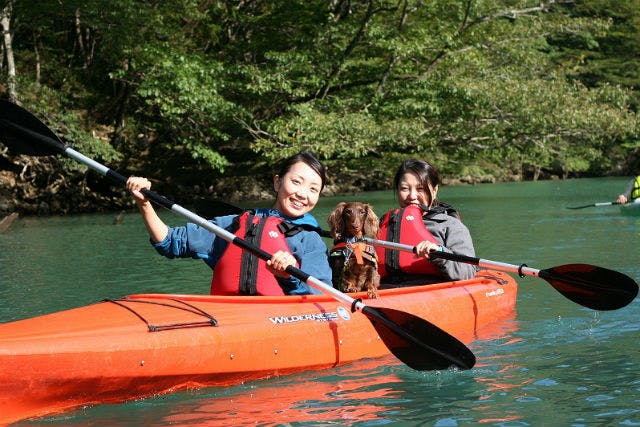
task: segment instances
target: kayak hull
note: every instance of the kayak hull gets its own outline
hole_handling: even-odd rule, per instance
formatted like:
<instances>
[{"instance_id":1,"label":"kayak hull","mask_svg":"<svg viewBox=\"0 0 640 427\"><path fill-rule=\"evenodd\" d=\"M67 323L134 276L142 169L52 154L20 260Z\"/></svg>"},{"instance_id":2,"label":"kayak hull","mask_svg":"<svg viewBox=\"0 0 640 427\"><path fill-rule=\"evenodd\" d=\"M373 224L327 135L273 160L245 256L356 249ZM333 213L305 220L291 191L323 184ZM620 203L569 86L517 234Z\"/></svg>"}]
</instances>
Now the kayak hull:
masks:
<instances>
[{"instance_id":1,"label":"kayak hull","mask_svg":"<svg viewBox=\"0 0 640 427\"><path fill-rule=\"evenodd\" d=\"M367 317L326 295L270 297L217 296L147 294L136 295L0 325L0 424L61 412L85 405L118 402L185 389L212 386L224 386L307 370L325 369L361 359L385 357L389 352ZM367 300L366 293L350 295L364 300L369 307L389 307L424 318L466 343L473 341L482 328L514 313L517 289L516 281L506 273L482 270L471 280L385 290L380 290L380 298Z\"/></svg>"}]
</instances>

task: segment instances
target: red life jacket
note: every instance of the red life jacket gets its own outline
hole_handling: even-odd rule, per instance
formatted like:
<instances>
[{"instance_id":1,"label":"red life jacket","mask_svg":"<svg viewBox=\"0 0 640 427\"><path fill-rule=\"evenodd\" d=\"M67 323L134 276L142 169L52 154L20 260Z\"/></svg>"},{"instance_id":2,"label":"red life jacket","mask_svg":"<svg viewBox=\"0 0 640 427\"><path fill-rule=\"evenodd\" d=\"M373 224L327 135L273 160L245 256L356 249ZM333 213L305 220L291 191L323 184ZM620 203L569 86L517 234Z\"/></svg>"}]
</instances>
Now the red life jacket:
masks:
<instances>
[{"instance_id":1,"label":"red life jacket","mask_svg":"<svg viewBox=\"0 0 640 427\"><path fill-rule=\"evenodd\" d=\"M285 295L275 276L268 270L265 261L235 245L230 242L215 267L211 287L211 295ZM265 218L255 215L251 212L246 212L235 218L237 229L234 234L252 244L259 247L269 253L273 253L279 250L290 251L286 238L284 224L281 218L270 216Z\"/></svg>"},{"instance_id":2,"label":"red life jacket","mask_svg":"<svg viewBox=\"0 0 640 427\"><path fill-rule=\"evenodd\" d=\"M382 219L377 239L386 240L411 246L415 246L420 242L427 240L437 244L441 244L426 227L422 219L423 211L419 206L411 205L406 207L387 212ZM440 270L425 257L418 257L410 252L387 249L377 246L376 251L378 258L378 269L381 277L402 273L420 275L441 275Z\"/></svg>"}]
</instances>

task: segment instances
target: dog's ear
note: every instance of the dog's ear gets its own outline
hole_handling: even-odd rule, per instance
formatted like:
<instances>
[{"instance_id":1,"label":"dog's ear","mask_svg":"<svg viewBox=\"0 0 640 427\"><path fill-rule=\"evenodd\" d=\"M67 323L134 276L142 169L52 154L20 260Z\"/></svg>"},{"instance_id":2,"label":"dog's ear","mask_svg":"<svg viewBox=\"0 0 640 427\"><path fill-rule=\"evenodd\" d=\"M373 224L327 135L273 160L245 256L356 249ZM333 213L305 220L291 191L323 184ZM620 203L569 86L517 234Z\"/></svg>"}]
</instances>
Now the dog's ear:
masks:
<instances>
[{"instance_id":1,"label":"dog's ear","mask_svg":"<svg viewBox=\"0 0 640 427\"><path fill-rule=\"evenodd\" d=\"M345 202L340 202L329 215L327 222L330 228L331 235L334 241L339 241L342 237L344 230L343 210L346 204Z\"/></svg>"},{"instance_id":2,"label":"dog's ear","mask_svg":"<svg viewBox=\"0 0 640 427\"><path fill-rule=\"evenodd\" d=\"M364 234L376 238L379 228L379 218L375 213L371 205L365 203L366 214L366 218L364 222Z\"/></svg>"}]
</instances>

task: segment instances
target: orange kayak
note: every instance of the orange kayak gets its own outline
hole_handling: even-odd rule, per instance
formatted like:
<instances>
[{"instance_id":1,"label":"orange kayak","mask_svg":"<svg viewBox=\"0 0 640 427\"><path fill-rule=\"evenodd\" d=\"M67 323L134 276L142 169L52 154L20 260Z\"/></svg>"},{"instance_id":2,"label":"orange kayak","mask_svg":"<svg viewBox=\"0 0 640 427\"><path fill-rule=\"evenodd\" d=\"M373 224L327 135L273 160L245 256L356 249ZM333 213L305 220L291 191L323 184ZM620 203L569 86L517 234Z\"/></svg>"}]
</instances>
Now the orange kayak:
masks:
<instances>
[{"instance_id":1,"label":"orange kayak","mask_svg":"<svg viewBox=\"0 0 640 427\"><path fill-rule=\"evenodd\" d=\"M18 420L57 413L90 404L113 403L185 389L209 386L223 386L307 370L325 369L364 358L377 358L390 354L369 320L360 312L352 313L349 307L327 295L268 297L145 294L135 295L23 320L0 324L0 424L7 424ZM367 300L367 306L392 308L413 314L433 323L465 343L473 341L480 330L493 322L513 314L516 300L517 284L511 276L497 271L483 270L472 280L382 290L378 299ZM366 292L351 297L366 299Z\"/></svg>"}]
</instances>

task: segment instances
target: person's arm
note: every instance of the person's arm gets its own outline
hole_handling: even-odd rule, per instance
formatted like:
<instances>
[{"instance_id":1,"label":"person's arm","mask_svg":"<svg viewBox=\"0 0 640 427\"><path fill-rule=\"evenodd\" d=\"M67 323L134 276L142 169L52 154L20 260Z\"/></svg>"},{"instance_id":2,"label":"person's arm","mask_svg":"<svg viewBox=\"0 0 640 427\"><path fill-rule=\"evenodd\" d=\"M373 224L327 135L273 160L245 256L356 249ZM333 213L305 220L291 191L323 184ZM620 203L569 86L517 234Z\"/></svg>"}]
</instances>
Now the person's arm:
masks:
<instances>
[{"instance_id":1,"label":"person's arm","mask_svg":"<svg viewBox=\"0 0 640 427\"><path fill-rule=\"evenodd\" d=\"M129 177L126 184L127 189L131 192L141 213L143 220L152 241L156 243L162 242L167 236L168 232L168 227L158 216L152 204L144 195L140 190L145 189L149 190L151 188L151 184L148 179L141 177Z\"/></svg>"},{"instance_id":2,"label":"person's arm","mask_svg":"<svg viewBox=\"0 0 640 427\"><path fill-rule=\"evenodd\" d=\"M191 223L187 223L186 225L177 227L169 227L167 235L162 242L151 242L158 253L168 258L187 258L202 259L212 268L214 268L223 252L227 249L228 244L224 239L219 238L208 230L198 225ZM233 222L235 215L212 218L210 222L222 228L227 229Z\"/></svg>"},{"instance_id":3,"label":"person's arm","mask_svg":"<svg viewBox=\"0 0 640 427\"><path fill-rule=\"evenodd\" d=\"M462 222L450 216L444 223L433 223L433 225L428 227L435 237L443 242L441 246L435 250L441 250L445 252L456 253L472 257L476 257L470 232ZM433 264L437 266L445 276L451 280L463 280L473 278L478 270L474 265L436 258L432 260Z\"/></svg>"},{"instance_id":4,"label":"person's arm","mask_svg":"<svg viewBox=\"0 0 640 427\"><path fill-rule=\"evenodd\" d=\"M635 178L634 178L630 180L624 193L620 194L617 199L618 202L623 204L628 202L627 201L631 198L631 194L634 186L635 180Z\"/></svg>"}]
</instances>

